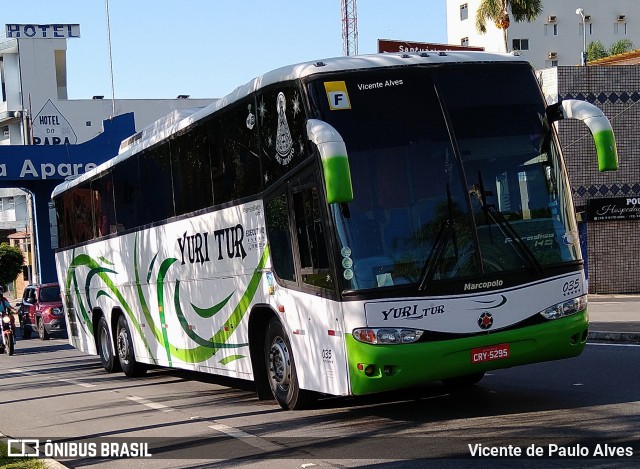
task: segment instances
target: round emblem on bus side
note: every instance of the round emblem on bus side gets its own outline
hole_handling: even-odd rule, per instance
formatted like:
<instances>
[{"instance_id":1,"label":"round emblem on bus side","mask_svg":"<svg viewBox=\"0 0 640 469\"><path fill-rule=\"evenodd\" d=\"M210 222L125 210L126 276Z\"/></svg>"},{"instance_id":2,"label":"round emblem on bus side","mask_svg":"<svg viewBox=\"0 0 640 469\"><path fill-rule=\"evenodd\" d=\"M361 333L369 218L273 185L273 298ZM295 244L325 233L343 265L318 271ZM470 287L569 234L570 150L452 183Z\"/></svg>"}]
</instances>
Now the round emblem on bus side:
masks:
<instances>
[{"instance_id":1,"label":"round emblem on bus side","mask_svg":"<svg viewBox=\"0 0 640 469\"><path fill-rule=\"evenodd\" d=\"M493 324L493 319L491 314L487 312L483 312L479 317L477 322L479 327L484 330L489 329Z\"/></svg>"}]
</instances>

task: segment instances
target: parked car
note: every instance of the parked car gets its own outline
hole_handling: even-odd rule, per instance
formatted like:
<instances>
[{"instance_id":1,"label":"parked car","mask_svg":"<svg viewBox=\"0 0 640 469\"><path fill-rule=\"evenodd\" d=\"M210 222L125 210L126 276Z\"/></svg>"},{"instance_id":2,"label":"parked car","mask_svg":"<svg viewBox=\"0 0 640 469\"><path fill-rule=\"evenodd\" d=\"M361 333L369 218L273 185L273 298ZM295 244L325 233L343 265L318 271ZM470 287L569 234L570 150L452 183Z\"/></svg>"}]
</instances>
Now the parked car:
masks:
<instances>
[{"instance_id":1,"label":"parked car","mask_svg":"<svg viewBox=\"0 0 640 469\"><path fill-rule=\"evenodd\" d=\"M48 284L30 285L25 289L21 302L17 304L22 338L26 339L31 338L33 331L37 331L41 340L47 340L52 335L66 335L66 324L60 292L60 287L58 283L46 283Z\"/></svg>"}]
</instances>

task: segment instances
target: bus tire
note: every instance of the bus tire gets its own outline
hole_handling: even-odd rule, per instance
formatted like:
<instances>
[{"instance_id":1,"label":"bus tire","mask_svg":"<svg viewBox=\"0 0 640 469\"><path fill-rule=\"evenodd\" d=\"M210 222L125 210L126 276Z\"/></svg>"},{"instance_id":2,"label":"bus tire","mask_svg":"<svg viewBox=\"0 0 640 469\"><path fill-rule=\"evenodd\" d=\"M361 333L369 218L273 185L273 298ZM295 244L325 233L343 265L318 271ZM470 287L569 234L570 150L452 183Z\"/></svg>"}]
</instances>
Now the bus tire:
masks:
<instances>
[{"instance_id":1,"label":"bus tire","mask_svg":"<svg viewBox=\"0 0 640 469\"><path fill-rule=\"evenodd\" d=\"M129 377L137 377L146 373L147 369L143 363L136 362L132 336L126 319L124 315L120 315L118 319L117 326L116 346L120 365L125 375Z\"/></svg>"},{"instance_id":2,"label":"bus tire","mask_svg":"<svg viewBox=\"0 0 640 469\"><path fill-rule=\"evenodd\" d=\"M453 388L460 388L469 387L474 385L478 383L484 376L486 372L481 372L450 378L442 380L442 382L445 386Z\"/></svg>"},{"instance_id":3,"label":"bus tire","mask_svg":"<svg viewBox=\"0 0 640 469\"><path fill-rule=\"evenodd\" d=\"M300 389L297 377L294 357L290 343L281 323L277 317L273 317L269 322L266 332L264 354L267 371L267 378L273 395L280 406L286 410L297 410L306 408L314 402L316 397L315 393Z\"/></svg>"},{"instance_id":4,"label":"bus tire","mask_svg":"<svg viewBox=\"0 0 640 469\"><path fill-rule=\"evenodd\" d=\"M107 321L104 316L101 316L98 323L96 339L96 344L103 368L109 373L120 371L119 363L113 351L113 341L109 330Z\"/></svg>"}]
</instances>

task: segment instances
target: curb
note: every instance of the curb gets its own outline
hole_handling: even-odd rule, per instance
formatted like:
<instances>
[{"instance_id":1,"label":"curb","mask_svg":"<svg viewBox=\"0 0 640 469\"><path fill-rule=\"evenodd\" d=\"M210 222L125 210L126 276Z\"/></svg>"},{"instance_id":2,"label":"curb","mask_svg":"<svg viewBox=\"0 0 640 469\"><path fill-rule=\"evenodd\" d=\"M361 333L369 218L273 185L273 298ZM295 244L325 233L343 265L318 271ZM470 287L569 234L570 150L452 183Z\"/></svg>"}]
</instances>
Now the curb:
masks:
<instances>
[{"instance_id":1,"label":"curb","mask_svg":"<svg viewBox=\"0 0 640 469\"><path fill-rule=\"evenodd\" d=\"M596 341L612 342L621 343L640 343L640 333L632 332L623 332L601 331L597 331L591 332L591 330L588 334L588 339Z\"/></svg>"}]
</instances>

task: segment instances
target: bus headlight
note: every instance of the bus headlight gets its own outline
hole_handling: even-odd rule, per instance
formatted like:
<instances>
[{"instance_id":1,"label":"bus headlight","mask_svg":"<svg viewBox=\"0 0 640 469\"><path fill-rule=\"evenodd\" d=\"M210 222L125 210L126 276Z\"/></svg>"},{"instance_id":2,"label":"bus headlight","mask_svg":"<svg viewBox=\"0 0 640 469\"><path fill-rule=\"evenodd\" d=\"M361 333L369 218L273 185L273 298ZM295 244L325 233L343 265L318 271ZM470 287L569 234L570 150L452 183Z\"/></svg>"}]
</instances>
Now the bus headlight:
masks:
<instances>
[{"instance_id":1,"label":"bus headlight","mask_svg":"<svg viewBox=\"0 0 640 469\"><path fill-rule=\"evenodd\" d=\"M403 344L415 342L420 339L423 333L421 330L393 328L359 328L353 330L352 335L358 341L371 344Z\"/></svg>"},{"instance_id":2,"label":"bus headlight","mask_svg":"<svg viewBox=\"0 0 640 469\"><path fill-rule=\"evenodd\" d=\"M587 294L573 299L559 303L540 312L543 317L547 319L556 319L574 314L583 310L587 307Z\"/></svg>"}]
</instances>

